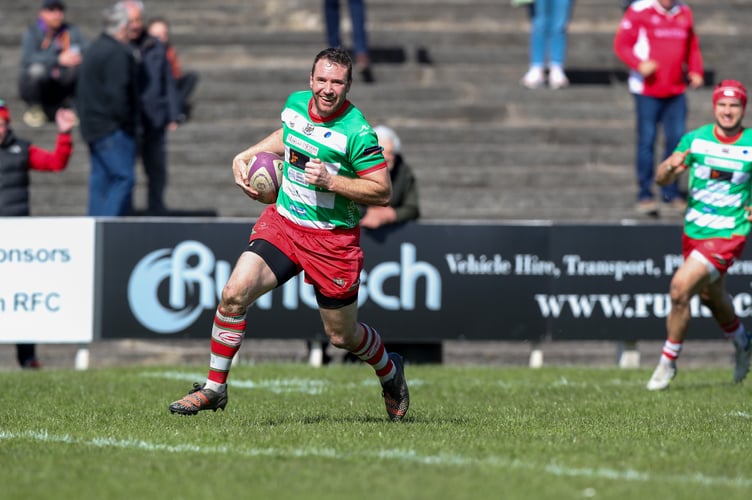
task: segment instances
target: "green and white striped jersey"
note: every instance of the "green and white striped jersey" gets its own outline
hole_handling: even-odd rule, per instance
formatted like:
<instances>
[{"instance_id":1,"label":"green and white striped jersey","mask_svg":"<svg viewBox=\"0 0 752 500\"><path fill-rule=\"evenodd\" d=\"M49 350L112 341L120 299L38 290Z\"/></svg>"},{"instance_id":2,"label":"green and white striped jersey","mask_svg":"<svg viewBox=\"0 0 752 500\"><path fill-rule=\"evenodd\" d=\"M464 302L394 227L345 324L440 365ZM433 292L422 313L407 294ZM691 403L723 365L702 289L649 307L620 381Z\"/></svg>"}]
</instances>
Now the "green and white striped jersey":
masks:
<instances>
[{"instance_id":1,"label":"green and white striped jersey","mask_svg":"<svg viewBox=\"0 0 752 500\"><path fill-rule=\"evenodd\" d=\"M706 124L684 135L677 146L676 151L691 150L685 161L689 167L689 180L688 207L685 216L685 233L693 239L728 238L734 235L746 236L750 230L750 224L746 219L747 213L744 208L750 204L750 197L752 166L752 131L745 129L737 140L731 144L721 142L714 134L714 124Z\"/></svg>"},{"instance_id":2,"label":"green and white striped jersey","mask_svg":"<svg viewBox=\"0 0 752 500\"><path fill-rule=\"evenodd\" d=\"M293 92L289 97L281 113L285 151L284 177L276 203L277 210L284 217L302 226L321 229L352 228L358 225L360 218L359 208L352 200L322 188L306 183L304 176L304 165L310 158L318 158L325 164L330 174L355 178L387 166L375 133L361 112L347 100L341 110L324 121L316 119L308 112L312 94L310 90Z\"/></svg>"}]
</instances>

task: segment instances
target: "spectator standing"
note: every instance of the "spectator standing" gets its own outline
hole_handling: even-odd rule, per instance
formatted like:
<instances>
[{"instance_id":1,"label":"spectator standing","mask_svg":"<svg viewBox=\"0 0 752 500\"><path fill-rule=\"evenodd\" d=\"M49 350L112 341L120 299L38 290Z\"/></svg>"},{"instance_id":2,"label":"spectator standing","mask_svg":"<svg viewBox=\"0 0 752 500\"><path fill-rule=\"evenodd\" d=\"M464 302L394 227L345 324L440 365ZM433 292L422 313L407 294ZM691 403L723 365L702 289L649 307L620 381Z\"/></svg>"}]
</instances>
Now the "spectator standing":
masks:
<instances>
[{"instance_id":1,"label":"spectator standing","mask_svg":"<svg viewBox=\"0 0 752 500\"><path fill-rule=\"evenodd\" d=\"M628 86L634 97L636 116L636 169L638 190L636 210L640 213L655 216L659 215L659 205L655 199L653 191L655 155L655 146L659 123L663 127L665 146L664 159L670 155L685 132L688 106L686 96L687 78L692 89L700 88L704 82L703 62L698 38L694 29L693 13L687 5L677 0L638 0L627 8L614 39L613 47L616 54L630 70ZM673 209L683 211L687 205L680 192L677 181L660 187L661 201Z\"/></svg>"},{"instance_id":2,"label":"spectator standing","mask_svg":"<svg viewBox=\"0 0 752 500\"><path fill-rule=\"evenodd\" d=\"M128 13L122 1L104 11L105 26L103 32L90 45L83 62L77 88L76 99L82 137L89 147L91 167L89 182L88 214L94 216L121 216L130 214L132 209L132 198L135 181L135 161L136 149L135 138L138 100L135 84L136 65L127 39Z\"/></svg>"},{"instance_id":3,"label":"spectator standing","mask_svg":"<svg viewBox=\"0 0 752 500\"><path fill-rule=\"evenodd\" d=\"M531 23L529 42L529 69L523 77L521 82L523 86L532 89L543 87L546 83L546 75L545 68L548 63L548 84L551 89L560 89L569 85L569 81L564 71L568 39L567 31L574 0L536 0L529 4L530 19Z\"/></svg>"},{"instance_id":4,"label":"spectator standing","mask_svg":"<svg viewBox=\"0 0 752 500\"><path fill-rule=\"evenodd\" d=\"M411 168L403 159L400 138L393 129L384 125L377 125L374 129L377 135L389 171L392 187L392 196L388 206L366 206L360 222L361 226L370 229L374 229L386 225L395 224L417 219L420 215L417 183Z\"/></svg>"},{"instance_id":5,"label":"spectator standing","mask_svg":"<svg viewBox=\"0 0 752 500\"><path fill-rule=\"evenodd\" d=\"M373 83L375 79L371 66L371 61L366 28L366 20L367 10L364 0L348 0L348 7L350 16L352 32L353 52L355 56L356 68L365 83ZM343 47L341 33L341 0L324 0L324 16L326 28L327 42L330 47Z\"/></svg>"},{"instance_id":6,"label":"spectator standing","mask_svg":"<svg viewBox=\"0 0 752 500\"><path fill-rule=\"evenodd\" d=\"M752 187L752 159L748 153L752 148L752 131L743 127L742 122L747 101L747 90L739 81L723 80L713 91L712 98L715 123L704 125L684 135L672 155L658 165L656 179L659 185L672 184L683 171L689 172L689 195L682 239L683 263L675 273L670 284L671 307L666 322L668 334L659 363L647 385L648 390L659 390L667 388L677 372L676 363L681 351L691 318L690 303L692 297L699 294L702 304L710 309L715 320L735 348L734 382L739 383L748 375L752 350L749 333L740 321L724 284L728 269L742 253L751 227L750 191Z\"/></svg>"},{"instance_id":7,"label":"spectator standing","mask_svg":"<svg viewBox=\"0 0 752 500\"><path fill-rule=\"evenodd\" d=\"M178 117L178 122L183 123L191 117L192 106L190 99L197 84L199 79L198 73L191 71L183 71L181 63L176 50L170 40L170 26L165 18L159 17L155 17L150 20L147 26L148 34L158 39L165 45L166 51L166 56L170 65L176 85L180 107L180 113Z\"/></svg>"},{"instance_id":8,"label":"spectator standing","mask_svg":"<svg viewBox=\"0 0 752 500\"><path fill-rule=\"evenodd\" d=\"M58 130L58 134L54 151L49 151L32 144L28 141L17 137L10 127L11 115L4 101L0 99L0 217L30 216L30 170L57 172L66 168L73 149L71 132L76 120L74 112L68 109L58 109L55 118ZM41 366L36 355L36 346L32 343L21 343L16 345L18 363L23 368L37 369Z\"/></svg>"},{"instance_id":9,"label":"spectator standing","mask_svg":"<svg viewBox=\"0 0 752 500\"><path fill-rule=\"evenodd\" d=\"M387 352L377 330L359 320L357 299L363 262L357 204L387 205L391 192L388 170L375 134L363 115L347 98L352 82L352 61L347 51L331 47L316 55L309 77L310 90L294 92L287 99L281 113L282 127L235 156L232 167L236 184L254 200L260 194L251 188L245 175L248 161L260 151L272 151L285 157L284 179L275 204L267 207L253 227L248 248L240 257L223 291L213 322L209 373L204 385L195 384L188 395L170 404L169 409L172 413L195 414L199 411L223 409L227 403L227 380L232 360L238 351L245 335L247 309L259 297L305 271L305 280L313 285L324 329L332 344L353 353L372 367L380 381L387 413L392 422L402 420L408 410L409 396L401 355Z\"/></svg>"},{"instance_id":10,"label":"spectator standing","mask_svg":"<svg viewBox=\"0 0 752 500\"><path fill-rule=\"evenodd\" d=\"M167 215L167 210L163 199L167 184L167 131L177 129L180 109L177 91L165 46L161 41L146 32L143 18L145 5L139 0L125 0L125 4L129 14L128 38L138 64L137 87L139 91L140 118L138 122L138 155L141 159L148 182L147 210L150 215Z\"/></svg>"},{"instance_id":11,"label":"spectator standing","mask_svg":"<svg viewBox=\"0 0 752 500\"><path fill-rule=\"evenodd\" d=\"M43 0L37 20L27 28L23 35L22 41L19 86L19 94L28 107L23 116L24 122L31 127L40 127L48 121L54 121L58 107L72 107L70 100L74 95L76 82L83 52L87 46L87 41L76 26L65 21L65 3L61 0Z\"/></svg>"}]
</instances>

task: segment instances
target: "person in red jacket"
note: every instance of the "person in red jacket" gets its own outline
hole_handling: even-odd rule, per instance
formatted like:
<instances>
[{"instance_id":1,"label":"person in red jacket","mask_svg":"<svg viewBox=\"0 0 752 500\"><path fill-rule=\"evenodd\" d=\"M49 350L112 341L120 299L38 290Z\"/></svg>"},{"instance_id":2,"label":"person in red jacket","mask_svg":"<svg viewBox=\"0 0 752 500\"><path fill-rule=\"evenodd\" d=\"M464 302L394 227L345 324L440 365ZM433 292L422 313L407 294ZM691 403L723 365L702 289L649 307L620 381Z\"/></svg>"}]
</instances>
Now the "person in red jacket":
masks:
<instances>
[{"instance_id":1,"label":"person in red jacket","mask_svg":"<svg viewBox=\"0 0 752 500\"><path fill-rule=\"evenodd\" d=\"M698 38L695 32L692 10L685 4L677 0L637 0L630 5L625 12L614 39L613 48L615 53L630 69L629 88L635 99L637 140L636 151L636 165L638 190L636 207L639 213L655 216L659 215L659 206L653 194L656 137L658 130L658 124L662 124L665 142L664 160L672 153L681 137L685 132L688 106L686 96L687 85L695 90L704 84L703 62ZM683 211L686 205L677 182L661 187L661 201L670 207Z\"/></svg>"},{"instance_id":2,"label":"person in red jacket","mask_svg":"<svg viewBox=\"0 0 752 500\"><path fill-rule=\"evenodd\" d=\"M0 98L0 217L30 216L30 202L29 187L30 179L29 170L50 171L60 171L66 168L72 151L71 131L77 121L73 110L63 108L58 109L55 116L58 129L55 151L48 151L32 144L28 141L18 138L10 127L11 117L10 112L4 101ZM31 343L16 344L18 364L23 368L39 368L40 364L36 356L35 344Z\"/></svg>"}]
</instances>

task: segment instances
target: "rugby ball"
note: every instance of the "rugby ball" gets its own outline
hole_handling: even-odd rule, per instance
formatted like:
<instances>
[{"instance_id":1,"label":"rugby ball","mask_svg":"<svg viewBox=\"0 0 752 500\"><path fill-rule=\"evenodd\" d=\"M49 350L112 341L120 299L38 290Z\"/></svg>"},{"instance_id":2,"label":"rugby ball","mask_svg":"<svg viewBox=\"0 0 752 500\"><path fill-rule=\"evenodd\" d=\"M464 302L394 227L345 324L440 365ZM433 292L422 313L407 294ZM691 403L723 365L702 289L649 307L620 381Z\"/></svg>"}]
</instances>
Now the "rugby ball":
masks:
<instances>
[{"instance_id":1,"label":"rugby ball","mask_svg":"<svg viewBox=\"0 0 752 500\"><path fill-rule=\"evenodd\" d=\"M260 193L258 199L261 203L270 204L276 201L278 192L282 182L284 163L283 158L272 152L260 152L249 160L246 177L249 181L249 185L254 189Z\"/></svg>"}]
</instances>

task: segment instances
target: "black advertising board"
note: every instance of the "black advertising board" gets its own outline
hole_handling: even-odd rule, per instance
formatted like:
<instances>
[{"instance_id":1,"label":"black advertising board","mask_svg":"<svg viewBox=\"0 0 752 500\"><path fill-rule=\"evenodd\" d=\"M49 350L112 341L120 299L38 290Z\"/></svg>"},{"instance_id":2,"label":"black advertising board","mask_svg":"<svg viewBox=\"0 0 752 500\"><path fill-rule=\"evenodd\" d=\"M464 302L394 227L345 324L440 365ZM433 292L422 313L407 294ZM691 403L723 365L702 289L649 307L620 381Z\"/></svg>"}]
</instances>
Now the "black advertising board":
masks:
<instances>
[{"instance_id":1,"label":"black advertising board","mask_svg":"<svg viewBox=\"0 0 752 500\"><path fill-rule=\"evenodd\" d=\"M620 226L525 224L437 224L421 223L362 233L365 262L359 299L361 320L375 326L387 341L434 342L446 339L492 340L581 339L665 339L665 317L669 308L668 290L671 276L680 262L680 228L666 225ZM239 254L245 247L253 221L99 221L101 252L98 258L98 291L101 338L209 338L213 315L223 286ZM312 288L303 284L302 275L258 300L249 312L247 335L259 338L313 338L322 332ZM749 315L752 263L742 259L729 274L728 284L741 318ZM719 338L719 331L695 299L691 335L702 338Z\"/></svg>"}]
</instances>

